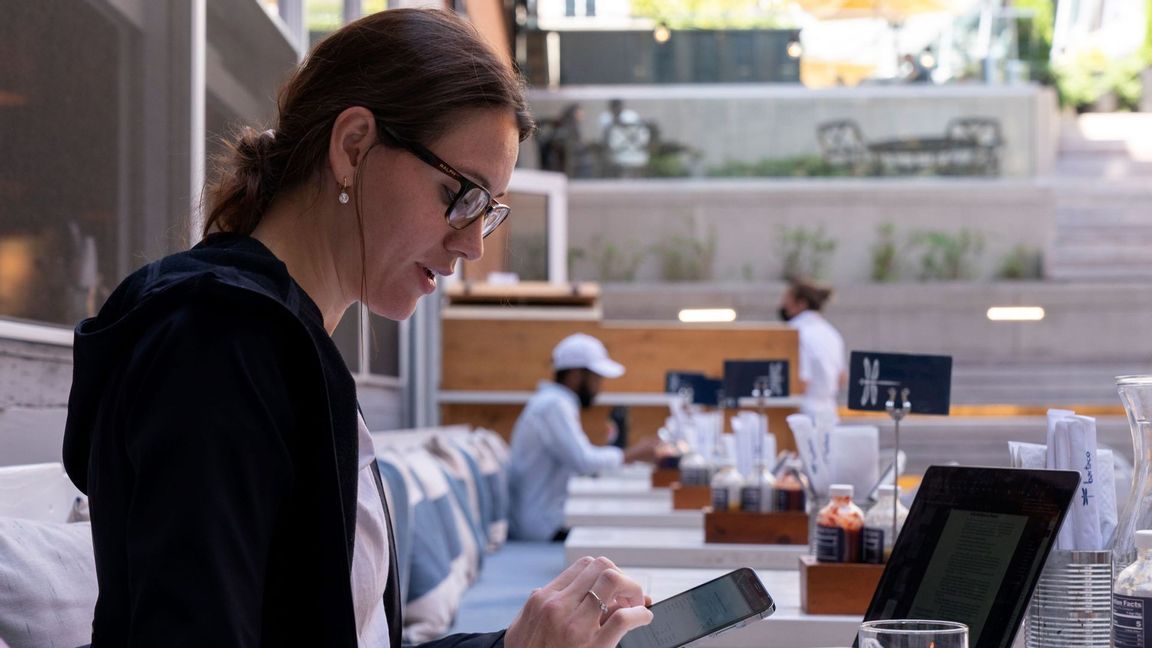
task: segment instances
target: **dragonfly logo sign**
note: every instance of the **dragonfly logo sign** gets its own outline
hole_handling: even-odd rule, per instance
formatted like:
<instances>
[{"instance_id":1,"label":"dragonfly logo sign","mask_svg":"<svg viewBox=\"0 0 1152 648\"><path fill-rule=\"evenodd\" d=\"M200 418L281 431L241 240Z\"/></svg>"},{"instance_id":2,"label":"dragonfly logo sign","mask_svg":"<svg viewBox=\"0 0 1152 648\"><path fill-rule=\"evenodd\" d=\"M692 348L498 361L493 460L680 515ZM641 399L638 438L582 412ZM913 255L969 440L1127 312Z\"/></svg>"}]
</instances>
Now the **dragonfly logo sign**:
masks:
<instances>
[{"instance_id":1,"label":"dragonfly logo sign","mask_svg":"<svg viewBox=\"0 0 1152 648\"><path fill-rule=\"evenodd\" d=\"M879 387L884 386L900 386L898 381L880 380L880 362L879 358L871 359L865 355L863 359L863 377L858 380L862 387L860 405L866 407L870 405L879 405Z\"/></svg>"},{"instance_id":2,"label":"dragonfly logo sign","mask_svg":"<svg viewBox=\"0 0 1152 648\"><path fill-rule=\"evenodd\" d=\"M952 358L948 356L938 356L852 351L850 361L849 391L847 403L850 410L884 411L887 397L891 389L908 390L912 413L948 415L950 406Z\"/></svg>"}]
</instances>

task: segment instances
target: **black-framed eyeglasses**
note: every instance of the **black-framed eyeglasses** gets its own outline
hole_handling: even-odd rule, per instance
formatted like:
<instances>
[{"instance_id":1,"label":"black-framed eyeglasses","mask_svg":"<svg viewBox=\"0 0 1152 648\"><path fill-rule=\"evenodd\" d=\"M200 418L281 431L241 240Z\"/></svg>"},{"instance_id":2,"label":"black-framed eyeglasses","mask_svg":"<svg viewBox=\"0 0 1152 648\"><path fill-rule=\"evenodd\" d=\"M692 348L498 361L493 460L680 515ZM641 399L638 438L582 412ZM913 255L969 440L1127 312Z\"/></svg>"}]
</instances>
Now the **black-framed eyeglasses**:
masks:
<instances>
[{"instance_id":1,"label":"black-framed eyeglasses","mask_svg":"<svg viewBox=\"0 0 1152 648\"><path fill-rule=\"evenodd\" d=\"M489 190L466 177L422 145L401 138L389 127L381 125L382 130L395 142L429 165L460 183L460 188L452 198L445 213L446 220L453 229L462 230L482 217L482 237L487 237L506 219L510 212L510 207L494 200Z\"/></svg>"}]
</instances>

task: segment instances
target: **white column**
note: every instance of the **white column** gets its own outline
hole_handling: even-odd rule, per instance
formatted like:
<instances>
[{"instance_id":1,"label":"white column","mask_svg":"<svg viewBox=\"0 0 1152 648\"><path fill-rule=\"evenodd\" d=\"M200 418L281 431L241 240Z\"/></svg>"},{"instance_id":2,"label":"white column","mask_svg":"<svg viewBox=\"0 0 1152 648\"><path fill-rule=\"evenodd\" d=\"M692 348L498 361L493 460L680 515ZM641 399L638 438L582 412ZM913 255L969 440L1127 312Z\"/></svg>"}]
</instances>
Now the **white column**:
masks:
<instances>
[{"instance_id":1,"label":"white column","mask_svg":"<svg viewBox=\"0 0 1152 648\"><path fill-rule=\"evenodd\" d=\"M189 185L191 189L190 222L189 242L193 245L201 240L204 221L203 204L202 200L206 169L206 154L205 150L206 134L205 118L206 104L206 9L205 0L190 0L191 27L190 46L190 63L191 67L189 97L190 106L189 119L190 134L189 149Z\"/></svg>"}]
</instances>

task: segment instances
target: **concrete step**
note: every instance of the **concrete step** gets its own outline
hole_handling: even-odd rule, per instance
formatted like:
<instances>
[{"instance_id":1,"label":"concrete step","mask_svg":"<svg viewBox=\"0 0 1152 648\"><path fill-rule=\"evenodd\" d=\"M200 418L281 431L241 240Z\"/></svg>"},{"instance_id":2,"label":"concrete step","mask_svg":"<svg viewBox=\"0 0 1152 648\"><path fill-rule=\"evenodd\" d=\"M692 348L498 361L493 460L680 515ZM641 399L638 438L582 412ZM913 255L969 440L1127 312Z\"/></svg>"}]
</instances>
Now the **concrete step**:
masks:
<instances>
[{"instance_id":1,"label":"concrete step","mask_svg":"<svg viewBox=\"0 0 1152 648\"><path fill-rule=\"evenodd\" d=\"M1056 230L1053 243L1058 247L1065 245L1080 246L1088 246L1098 244L1114 245L1120 247L1134 247L1152 243L1152 223L1142 224L1118 224L1117 223L1082 223L1063 225Z\"/></svg>"}]
</instances>

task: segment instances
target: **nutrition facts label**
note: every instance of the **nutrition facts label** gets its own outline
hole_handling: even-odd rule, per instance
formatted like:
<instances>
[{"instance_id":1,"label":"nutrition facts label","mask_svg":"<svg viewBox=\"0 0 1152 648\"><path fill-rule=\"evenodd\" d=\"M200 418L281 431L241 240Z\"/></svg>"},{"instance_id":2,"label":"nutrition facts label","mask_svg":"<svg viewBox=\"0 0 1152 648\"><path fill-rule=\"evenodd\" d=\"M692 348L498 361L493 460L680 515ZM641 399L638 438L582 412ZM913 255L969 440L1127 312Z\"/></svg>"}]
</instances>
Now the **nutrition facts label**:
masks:
<instances>
[{"instance_id":1,"label":"nutrition facts label","mask_svg":"<svg viewBox=\"0 0 1152 648\"><path fill-rule=\"evenodd\" d=\"M1152 607L1149 603L1152 599L1144 597L1134 597L1115 594L1113 598L1113 648L1145 648L1149 645L1145 641L1145 630L1148 620L1146 616Z\"/></svg>"}]
</instances>

